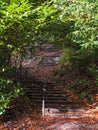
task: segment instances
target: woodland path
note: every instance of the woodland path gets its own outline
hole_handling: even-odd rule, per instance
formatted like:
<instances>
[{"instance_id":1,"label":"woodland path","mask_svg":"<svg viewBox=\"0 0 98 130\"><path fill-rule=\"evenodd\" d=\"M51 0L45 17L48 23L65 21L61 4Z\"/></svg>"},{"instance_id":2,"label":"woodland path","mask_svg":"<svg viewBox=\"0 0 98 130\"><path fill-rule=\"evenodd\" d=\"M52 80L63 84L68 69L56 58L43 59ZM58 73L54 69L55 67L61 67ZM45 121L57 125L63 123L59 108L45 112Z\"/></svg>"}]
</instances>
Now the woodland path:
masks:
<instances>
[{"instance_id":1,"label":"woodland path","mask_svg":"<svg viewBox=\"0 0 98 130\"><path fill-rule=\"evenodd\" d=\"M78 102L75 97L72 96L72 94L70 94L65 86L62 87L61 81L59 81L58 77L54 75L54 73L59 66L60 55L61 56L62 55L62 51L58 50L56 47L49 45L51 46L44 47L42 51L40 52L35 53L35 54L32 59L28 60L29 61L24 60L22 64L21 75L21 81L23 86L25 86L25 90L28 96L32 102L34 106L38 106L39 108L39 112L42 112L43 106L42 102L43 100L43 92L44 94L44 98L45 102L44 107L45 107L45 111L44 113L46 117L48 116L55 119L55 120L54 124L46 126L43 126L45 127L41 129L52 130L80 130L93 129L97 130L98 128L98 124L91 125L84 122L83 123L83 118L88 118L92 115L90 114L89 114L88 110L81 108L81 102ZM81 121L77 121L81 119L82 119L82 123Z\"/></svg>"}]
</instances>

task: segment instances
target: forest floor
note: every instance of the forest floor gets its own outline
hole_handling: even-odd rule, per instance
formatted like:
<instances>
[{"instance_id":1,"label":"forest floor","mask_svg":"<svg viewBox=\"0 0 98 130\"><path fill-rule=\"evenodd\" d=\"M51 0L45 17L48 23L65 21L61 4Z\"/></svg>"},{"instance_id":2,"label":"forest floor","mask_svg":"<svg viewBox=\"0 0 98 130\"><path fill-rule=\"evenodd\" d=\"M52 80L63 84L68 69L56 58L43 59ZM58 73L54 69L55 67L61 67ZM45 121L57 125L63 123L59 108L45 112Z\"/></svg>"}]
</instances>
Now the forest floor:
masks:
<instances>
[{"instance_id":1,"label":"forest floor","mask_svg":"<svg viewBox=\"0 0 98 130\"><path fill-rule=\"evenodd\" d=\"M5 114L0 117L0 130L98 130L98 110L97 108L93 108L86 111L85 113L89 115L87 116L83 115L83 116L70 116L50 117L42 117L41 113L37 113L39 112L37 105L36 108L32 108L30 105L30 101L29 101L28 97L24 96L22 96L15 99L14 98L9 106L9 110L10 109L9 113Z\"/></svg>"},{"instance_id":2,"label":"forest floor","mask_svg":"<svg viewBox=\"0 0 98 130\"><path fill-rule=\"evenodd\" d=\"M81 115L83 116L68 116L50 117L48 116L42 117L42 113L39 112L39 108L40 109L38 106L32 107L31 102L27 96L25 95L23 95L15 99L12 99L12 100L8 107L8 112L0 116L0 130L98 130L98 88L95 86L93 78L84 73L81 74L76 71L78 70L76 70L71 67L67 68L65 73L60 71L59 71L59 75L55 69L54 74L57 79L57 80L61 81L62 86L64 87L65 85L68 86L67 89L67 91L65 87L64 90L71 94L73 98L74 98L78 101L80 101L82 102L81 107L81 109L85 109L85 112ZM37 70L39 73L34 72L36 73L38 78L38 76L42 75L39 70ZM46 70L47 78L49 75L50 71ZM58 67L57 65L57 70L59 70L59 65ZM45 67L44 70L45 72Z\"/></svg>"}]
</instances>

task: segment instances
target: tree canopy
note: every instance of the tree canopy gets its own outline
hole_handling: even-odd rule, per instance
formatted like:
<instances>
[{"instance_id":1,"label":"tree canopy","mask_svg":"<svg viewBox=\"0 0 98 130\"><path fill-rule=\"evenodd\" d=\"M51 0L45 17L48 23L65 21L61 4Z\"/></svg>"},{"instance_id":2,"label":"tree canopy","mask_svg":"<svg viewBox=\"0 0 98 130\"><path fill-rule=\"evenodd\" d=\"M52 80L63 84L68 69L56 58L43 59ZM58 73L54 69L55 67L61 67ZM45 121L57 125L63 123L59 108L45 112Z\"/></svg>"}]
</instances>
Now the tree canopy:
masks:
<instances>
[{"instance_id":1,"label":"tree canopy","mask_svg":"<svg viewBox=\"0 0 98 130\"><path fill-rule=\"evenodd\" d=\"M11 69L10 61L11 57L16 55L17 52L21 54L22 56L25 51L25 47L31 45L33 50L34 50L34 45L37 41L37 43L43 42L41 43L54 43L60 47L65 51L65 53L63 57L64 59L62 64L67 60L68 60L73 63L79 69L81 68L82 70L89 71L94 75L97 82L98 80L98 66L97 68L98 60L98 30L98 4L97 0L62 0L46 0L48 1L42 0L37 1L31 0L21 0L23 1L17 0L8 0L10 1L4 0L0 0L0 113L6 108L11 98L16 96L19 91L16 86L18 85L14 85L13 80L7 74L12 68ZM16 88L12 90L10 89L9 93L6 93L7 89L11 86L12 83L15 87Z\"/></svg>"}]
</instances>

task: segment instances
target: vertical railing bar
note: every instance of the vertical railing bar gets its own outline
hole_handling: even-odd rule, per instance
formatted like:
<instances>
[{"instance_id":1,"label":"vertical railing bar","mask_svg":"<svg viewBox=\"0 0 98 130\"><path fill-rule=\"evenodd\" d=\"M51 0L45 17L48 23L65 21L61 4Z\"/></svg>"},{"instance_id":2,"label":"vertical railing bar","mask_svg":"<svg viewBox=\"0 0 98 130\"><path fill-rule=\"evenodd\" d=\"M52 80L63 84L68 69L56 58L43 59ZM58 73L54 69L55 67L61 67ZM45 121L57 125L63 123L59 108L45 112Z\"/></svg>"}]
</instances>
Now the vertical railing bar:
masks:
<instances>
[{"instance_id":1,"label":"vertical railing bar","mask_svg":"<svg viewBox=\"0 0 98 130\"><path fill-rule=\"evenodd\" d=\"M45 90L45 82L42 89L42 114L43 118L45 115L45 94L44 96Z\"/></svg>"},{"instance_id":2,"label":"vertical railing bar","mask_svg":"<svg viewBox=\"0 0 98 130\"><path fill-rule=\"evenodd\" d=\"M42 115L44 118L44 96L43 87L42 90Z\"/></svg>"}]
</instances>

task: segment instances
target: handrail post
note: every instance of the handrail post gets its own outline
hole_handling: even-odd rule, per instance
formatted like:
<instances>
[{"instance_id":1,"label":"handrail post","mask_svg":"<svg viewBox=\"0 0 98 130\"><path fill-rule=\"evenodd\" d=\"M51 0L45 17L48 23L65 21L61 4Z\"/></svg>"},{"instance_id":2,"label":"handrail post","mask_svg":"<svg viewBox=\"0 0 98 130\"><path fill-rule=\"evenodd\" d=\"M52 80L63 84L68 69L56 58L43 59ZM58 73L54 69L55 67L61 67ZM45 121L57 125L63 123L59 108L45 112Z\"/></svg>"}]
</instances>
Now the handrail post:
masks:
<instances>
[{"instance_id":1,"label":"handrail post","mask_svg":"<svg viewBox=\"0 0 98 130\"><path fill-rule=\"evenodd\" d=\"M42 98L43 96L42 103L42 114L43 118L45 115L45 93L46 89L45 88L46 86L44 82L43 88L42 92L43 91L42 95L43 94Z\"/></svg>"}]
</instances>

